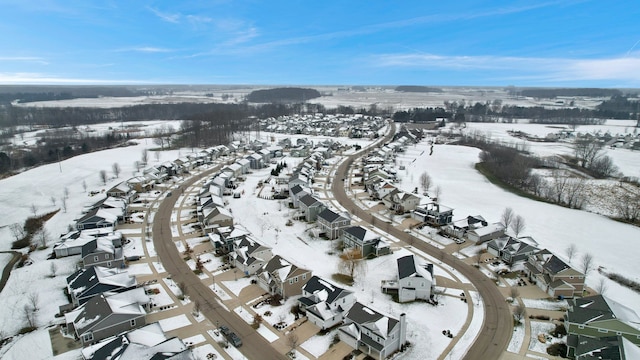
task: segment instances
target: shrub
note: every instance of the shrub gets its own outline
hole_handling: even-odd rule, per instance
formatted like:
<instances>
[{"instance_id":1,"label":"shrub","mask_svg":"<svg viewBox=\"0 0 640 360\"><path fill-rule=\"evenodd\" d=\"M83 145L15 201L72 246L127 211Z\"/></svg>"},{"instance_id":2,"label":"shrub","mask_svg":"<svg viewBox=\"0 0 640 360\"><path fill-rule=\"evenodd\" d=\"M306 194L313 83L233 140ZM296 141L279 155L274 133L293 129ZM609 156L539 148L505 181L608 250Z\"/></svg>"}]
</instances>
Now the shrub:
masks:
<instances>
[{"instance_id":1,"label":"shrub","mask_svg":"<svg viewBox=\"0 0 640 360\"><path fill-rule=\"evenodd\" d=\"M567 352L567 348L566 344L562 343L556 343L546 348L548 349L546 350L549 355L556 356L566 357Z\"/></svg>"},{"instance_id":2,"label":"shrub","mask_svg":"<svg viewBox=\"0 0 640 360\"><path fill-rule=\"evenodd\" d=\"M568 334L567 333L565 326L562 324L558 324L555 329L551 331L551 335L555 337L561 337Z\"/></svg>"}]
</instances>

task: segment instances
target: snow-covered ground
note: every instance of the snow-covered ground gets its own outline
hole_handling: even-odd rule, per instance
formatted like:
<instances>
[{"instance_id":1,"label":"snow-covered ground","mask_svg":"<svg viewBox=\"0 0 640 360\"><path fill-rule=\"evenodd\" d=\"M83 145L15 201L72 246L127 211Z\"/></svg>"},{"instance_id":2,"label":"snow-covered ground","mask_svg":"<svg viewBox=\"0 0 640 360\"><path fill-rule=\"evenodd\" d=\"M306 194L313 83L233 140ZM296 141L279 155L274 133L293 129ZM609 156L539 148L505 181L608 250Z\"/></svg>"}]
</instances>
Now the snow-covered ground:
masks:
<instances>
[{"instance_id":1,"label":"snow-covered ground","mask_svg":"<svg viewBox=\"0 0 640 360\"><path fill-rule=\"evenodd\" d=\"M81 208L102 198L87 196L88 191L107 189L133 174L134 160L139 159L143 149L156 146L150 141L141 140L138 145L82 155L62 162L39 167L0 181L0 250L9 250L13 239L7 225L23 222L31 213L31 205L36 205L38 215L59 208L64 189L68 188L67 212L60 211L45 225L51 237L48 250L30 253L33 265L14 269L5 289L0 294L0 328L7 334L14 334L26 324L21 313L33 288L38 290L38 310L35 323L41 327L53 323L59 306L68 303L62 291L66 277L76 269L77 257L52 260L46 260L55 238L79 217ZM598 265L638 281L634 255L639 248L633 241L640 238L640 229L590 213L537 202L511 194L491 184L472 167L478 159L478 149L436 144L433 156L418 156L426 147L425 143L410 148L398 160L408 167L399 174L404 178L398 186L409 191L418 186L419 176L425 169L442 189L441 197L443 204L454 208L454 218L480 214L490 221L498 221L503 208L509 206L526 219L527 227L522 235L530 235L543 246L561 255L569 244L577 244L579 253L574 259L574 265L578 265L579 257L585 253L593 254ZM258 199L255 184L266 177L266 172L250 174L240 189L247 193L240 199L230 199L230 206L237 221L245 226L264 243L274 248L274 252L301 266L313 269L314 274L330 279L337 270L336 256L331 254L331 242L310 237L309 224L295 221L293 226L284 225L292 213L277 202ZM389 278L395 271L395 258L410 253L405 248L391 255L367 261L366 273L358 278L352 289L357 292L360 301L381 312L396 316L403 312L416 315L409 317L409 340L415 345L406 358L437 357L450 341L441 335L441 330L448 329L457 334L465 320L467 312L466 304L454 298L443 296L442 306L434 307L423 304L396 304L378 291L380 280ZM606 295L640 312L640 295L609 281ZM618 149L610 152L625 154L628 158L621 157L614 160L621 169L628 165L617 162L623 159L631 163L630 168L639 169L638 154ZM116 161L122 169L119 179L111 178L103 185L98 174L101 169L110 173L111 165ZM162 152L160 162L174 159L193 150ZM457 276L461 282L469 282L450 269L437 268L436 273L448 277ZM600 275L593 271L587 278L588 284L595 285ZM23 338L43 337L46 332L39 330ZM292 167L301 159L286 158L288 165ZM21 354L12 350L5 358L18 358ZM345 142L364 144L364 140L338 139ZM50 353L33 354L32 358L48 358ZM159 272L164 272L162 264L154 262L153 267ZM56 263L56 276L52 277L51 263ZM135 270L146 275L148 270L142 267ZM57 199L55 207L51 200L52 196ZM136 248L141 244L135 235ZM82 186L83 180L87 185L87 191ZM152 154L150 164L156 163ZM21 349L15 343L12 349Z\"/></svg>"}]
</instances>

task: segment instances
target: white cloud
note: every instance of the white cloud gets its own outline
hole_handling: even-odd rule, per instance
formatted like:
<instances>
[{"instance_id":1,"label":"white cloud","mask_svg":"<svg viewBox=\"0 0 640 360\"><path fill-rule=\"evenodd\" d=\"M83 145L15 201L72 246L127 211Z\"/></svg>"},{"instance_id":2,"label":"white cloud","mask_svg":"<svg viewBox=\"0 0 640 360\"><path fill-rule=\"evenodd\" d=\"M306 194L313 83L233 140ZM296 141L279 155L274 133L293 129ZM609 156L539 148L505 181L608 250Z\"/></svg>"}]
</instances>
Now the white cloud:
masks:
<instances>
[{"instance_id":1,"label":"white cloud","mask_svg":"<svg viewBox=\"0 0 640 360\"><path fill-rule=\"evenodd\" d=\"M174 51L174 50L166 48L155 47L147 46L141 46L137 47L134 47L124 48L116 50L116 51L121 52L135 52L154 53L165 53Z\"/></svg>"},{"instance_id":2,"label":"white cloud","mask_svg":"<svg viewBox=\"0 0 640 360\"><path fill-rule=\"evenodd\" d=\"M483 70L504 71L506 77L525 77L529 79L537 78L542 81L574 81L597 80L621 80L635 82L640 82L640 56L607 58L601 59L544 58L526 57L476 56L450 56L430 54L385 54L372 57L373 66L386 67L398 67L434 69L443 69L465 71Z\"/></svg>"},{"instance_id":3,"label":"white cloud","mask_svg":"<svg viewBox=\"0 0 640 360\"><path fill-rule=\"evenodd\" d=\"M167 22L174 23L179 23L182 16L180 13L166 13L154 8L150 7L147 8L162 20Z\"/></svg>"},{"instance_id":4,"label":"white cloud","mask_svg":"<svg viewBox=\"0 0 640 360\"><path fill-rule=\"evenodd\" d=\"M47 74L37 73L19 72L17 73L0 73L0 83L12 85L13 84L126 84L151 83L147 81L133 80L121 80L99 79L73 78L65 78Z\"/></svg>"},{"instance_id":5,"label":"white cloud","mask_svg":"<svg viewBox=\"0 0 640 360\"><path fill-rule=\"evenodd\" d=\"M47 61L40 57L18 56L0 56L0 61L11 62L25 62L36 63L46 65L50 64Z\"/></svg>"}]
</instances>

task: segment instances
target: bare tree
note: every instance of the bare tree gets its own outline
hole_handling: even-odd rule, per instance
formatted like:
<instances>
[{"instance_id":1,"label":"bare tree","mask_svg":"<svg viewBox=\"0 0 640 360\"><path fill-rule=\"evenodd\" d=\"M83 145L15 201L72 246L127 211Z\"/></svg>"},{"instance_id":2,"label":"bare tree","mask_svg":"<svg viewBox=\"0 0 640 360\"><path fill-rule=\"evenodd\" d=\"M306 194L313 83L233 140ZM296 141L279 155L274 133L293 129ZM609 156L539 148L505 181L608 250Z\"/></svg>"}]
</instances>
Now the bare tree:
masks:
<instances>
[{"instance_id":1,"label":"bare tree","mask_svg":"<svg viewBox=\"0 0 640 360\"><path fill-rule=\"evenodd\" d=\"M65 186L63 189L63 194L65 199L68 199L69 195L69 191L68 187Z\"/></svg>"},{"instance_id":2,"label":"bare tree","mask_svg":"<svg viewBox=\"0 0 640 360\"><path fill-rule=\"evenodd\" d=\"M356 248L345 250L340 256L339 264L339 268L347 275L353 279L355 279L355 276L360 272L364 270L365 263L364 262L361 251Z\"/></svg>"},{"instance_id":3,"label":"bare tree","mask_svg":"<svg viewBox=\"0 0 640 360\"><path fill-rule=\"evenodd\" d=\"M439 185L435 187L433 192L434 198L435 199L440 202L442 193L441 187Z\"/></svg>"},{"instance_id":4,"label":"bare tree","mask_svg":"<svg viewBox=\"0 0 640 360\"><path fill-rule=\"evenodd\" d=\"M107 172L104 170L100 170L99 175L101 182L102 180L103 185L106 185L107 179Z\"/></svg>"},{"instance_id":5,"label":"bare tree","mask_svg":"<svg viewBox=\"0 0 640 360\"><path fill-rule=\"evenodd\" d=\"M121 170L120 166L117 162L112 164L112 170L114 174L115 177L118 178Z\"/></svg>"},{"instance_id":6,"label":"bare tree","mask_svg":"<svg viewBox=\"0 0 640 360\"><path fill-rule=\"evenodd\" d=\"M566 187L566 202L569 207L578 209L582 208L584 200L584 194L585 182L584 178L573 178L568 180Z\"/></svg>"},{"instance_id":7,"label":"bare tree","mask_svg":"<svg viewBox=\"0 0 640 360\"><path fill-rule=\"evenodd\" d=\"M585 275L585 278L592 269L593 271L594 264L594 260L593 256L589 253L585 253L582 258L582 271Z\"/></svg>"},{"instance_id":8,"label":"bare tree","mask_svg":"<svg viewBox=\"0 0 640 360\"><path fill-rule=\"evenodd\" d=\"M589 168L593 162L598 156L604 145L598 140L594 138L581 137L583 138L576 139L574 143L574 151L576 158L580 161L582 168Z\"/></svg>"},{"instance_id":9,"label":"bare tree","mask_svg":"<svg viewBox=\"0 0 640 360\"><path fill-rule=\"evenodd\" d=\"M515 320L520 324L526 315L526 309L518 303L518 304L515 305L513 309L513 315Z\"/></svg>"},{"instance_id":10,"label":"bare tree","mask_svg":"<svg viewBox=\"0 0 640 360\"><path fill-rule=\"evenodd\" d=\"M608 286L606 282L606 278L601 276L594 290L600 294L603 295L605 294L608 288Z\"/></svg>"},{"instance_id":11,"label":"bare tree","mask_svg":"<svg viewBox=\"0 0 640 360\"><path fill-rule=\"evenodd\" d=\"M298 335L291 331L287 337L287 343L289 346L291 350L290 349L291 352L295 351L299 343L299 340Z\"/></svg>"},{"instance_id":12,"label":"bare tree","mask_svg":"<svg viewBox=\"0 0 640 360\"><path fill-rule=\"evenodd\" d=\"M179 296L181 299L182 301L187 295L187 288L185 283L184 282L181 282L177 283L178 288L180 291L181 292Z\"/></svg>"},{"instance_id":13,"label":"bare tree","mask_svg":"<svg viewBox=\"0 0 640 360\"><path fill-rule=\"evenodd\" d=\"M615 206L619 217L627 221L631 222L635 222L640 219L640 194L625 193L617 202Z\"/></svg>"},{"instance_id":14,"label":"bare tree","mask_svg":"<svg viewBox=\"0 0 640 360\"><path fill-rule=\"evenodd\" d=\"M83 191L85 192L87 191L87 187L86 180L83 180L82 183Z\"/></svg>"},{"instance_id":15,"label":"bare tree","mask_svg":"<svg viewBox=\"0 0 640 360\"><path fill-rule=\"evenodd\" d=\"M49 239L49 235L46 229L42 228L35 234L34 235L34 239L40 244L40 248L43 249L47 247L47 243Z\"/></svg>"},{"instance_id":16,"label":"bare tree","mask_svg":"<svg viewBox=\"0 0 640 360\"><path fill-rule=\"evenodd\" d=\"M10 230L16 241L23 239L26 235L26 233L23 226L22 226L18 223L14 223L9 226Z\"/></svg>"},{"instance_id":17,"label":"bare tree","mask_svg":"<svg viewBox=\"0 0 640 360\"><path fill-rule=\"evenodd\" d=\"M34 292L32 292L27 295L27 299L28 303L33 311L36 312L39 310L39 298L38 293Z\"/></svg>"},{"instance_id":18,"label":"bare tree","mask_svg":"<svg viewBox=\"0 0 640 360\"><path fill-rule=\"evenodd\" d=\"M53 196L52 197L51 195L50 200L52 204L52 206L54 206L55 207L57 199Z\"/></svg>"},{"instance_id":19,"label":"bare tree","mask_svg":"<svg viewBox=\"0 0 640 360\"><path fill-rule=\"evenodd\" d=\"M158 161L159 163L159 161L161 157L161 152L159 151L154 151L154 157L157 163Z\"/></svg>"},{"instance_id":20,"label":"bare tree","mask_svg":"<svg viewBox=\"0 0 640 360\"><path fill-rule=\"evenodd\" d=\"M569 262L571 262L577 251L577 249L576 245L572 243L565 249L565 255L566 253L568 260L569 258Z\"/></svg>"},{"instance_id":21,"label":"bare tree","mask_svg":"<svg viewBox=\"0 0 640 360\"><path fill-rule=\"evenodd\" d=\"M510 289L510 297L514 299L515 299L520 295L519 292L518 288L514 286L513 285Z\"/></svg>"},{"instance_id":22,"label":"bare tree","mask_svg":"<svg viewBox=\"0 0 640 360\"><path fill-rule=\"evenodd\" d=\"M148 162L148 151L147 149L143 149L142 152L141 157L141 161L145 166Z\"/></svg>"},{"instance_id":23,"label":"bare tree","mask_svg":"<svg viewBox=\"0 0 640 360\"><path fill-rule=\"evenodd\" d=\"M427 194L431 186L431 178L425 170L420 176L419 180L421 188L422 188L423 194Z\"/></svg>"},{"instance_id":24,"label":"bare tree","mask_svg":"<svg viewBox=\"0 0 640 360\"><path fill-rule=\"evenodd\" d=\"M600 156L595 159L590 165L590 169L598 174L603 177L607 177L614 176L618 171L618 166L614 165L613 161L611 157L604 155L606 156Z\"/></svg>"},{"instance_id":25,"label":"bare tree","mask_svg":"<svg viewBox=\"0 0 640 360\"><path fill-rule=\"evenodd\" d=\"M551 192L551 196L555 198L554 200L558 204L564 203L564 198L567 186L569 179L567 176L562 176L559 171L555 170L552 175Z\"/></svg>"},{"instance_id":26,"label":"bare tree","mask_svg":"<svg viewBox=\"0 0 640 360\"><path fill-rule=\"evenodd\" d=\"M56 263L52 261L50 266L50 270L51 276L52 278L56 276L57 271L57 267Z\"/></svg>"},{"instance_id":27,"label":"bare tree","mask_svg":"<svg viewBox=\"0 0 640 360\"><path fill-rule=\"evenodd\" d=\"M62 209L65 214L67 211L67 206L66 197L63 196L60 200Z\"/></svg>"},{"instance_id":28,"label":"bare tree","mask_svg":"<svg viewBox=\"0 0 640 360\"><path fill-rule=\"evenodd\" d=\"M528 182L530 190L532 191L534 195L538 196L542 196L544 187L545 187L545 182L543 178L539 175L537 174L532 174L529 178L529 182Z\"/></svg>"},{"instance_id":29,"label":"bare tree","mask_svg":"<svg viewBox=\"0 0 640 360\"><path fill-rule=\"evenodd\" d=\"M197 316L199 316L201 312L201 306L199 301L194 301L193 310L193 314Z\"/></svg>"},{"instance_id":30,"label":"bare tree","mask_svg":"<svg viewBox=\"0 0 640 360\"><path fill-rule=\"evenodd\" d=\"M514 234L516 238L523 232L526 227L525 221L523 217L519 215L517 215L513 220L510 227Z\"/></svg>"},{"instance_id":31,"label":"bare tree","mask_svg":"<svg viewBox=\"0 0 640 360\"><path fill-rule=\"evenodd\" d=\"M38 207L34 204L32 204L30 208L32 212L34 217L37 216Z\"/></svg>"},{"instance_id":32,"label":"bare tree","mask_svg":"<svg viewBox=\"0 0 640 360\"><path fill-rule=\"evenodd\" d=\"M514 213L513 209L510 207L506 207L503 212L501 216L501 222L502 226L506 229L508 229L510 225L513 220L515 214Z\"/></svg>"},{"instance_id":33,"label":"bare tree","mask_svg":"<svg viewBox=\"0 0 640 360\"><path fill-rule=\"evenodd\" d=\"M35 327L35 313L31 307L27 304L25 304L23 308L23 316L24 318L27 323L28 327L33 328Z\"/></svg>"}]
</instances>

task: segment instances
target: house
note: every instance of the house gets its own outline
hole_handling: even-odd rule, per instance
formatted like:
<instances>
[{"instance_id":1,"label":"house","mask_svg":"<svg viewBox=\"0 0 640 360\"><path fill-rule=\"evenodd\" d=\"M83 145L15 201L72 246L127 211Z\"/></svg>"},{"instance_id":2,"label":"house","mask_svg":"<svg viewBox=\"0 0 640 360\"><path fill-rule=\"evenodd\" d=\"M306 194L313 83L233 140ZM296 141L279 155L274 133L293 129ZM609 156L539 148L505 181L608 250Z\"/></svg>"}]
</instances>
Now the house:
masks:
<instances>
[{"instance_id":1,"label":"house","mask_svg":"<svg viewBox=\"0 0 640 360\"><path fill-rule=\"evenodd\" d=\"M130 290L137 286L136 277L120 270L98 266L93 266L88 268L79 270L66 278L68 295L70 295L72 303L75 307L81 305L94 296L104 293L111 294L118 293Z\"/></svg>"},{"instance_id":2,"label":"house","mask_svg":"<svg viewBox=\"0 0 640 360\"><path fill-rule=\"evenodd\" d=\"M335 239L341 236L344 229L349 226L351 221L348 217L340 215L331 210L327 208L319 212L317 219L317 223L321 233L325 234L327 238L331 239Z\"/></svg>"},{"instance_id":3,"label":"house","mask_svg":"<svg viewBox=\"0 0 640 360\"><path fill-rule=\"evenodd\" d=\"M389 243L383 240L380 235L371 230L366 229L360 226L352 226L345 229L342 234L342 239L344 248L354 248L359 249L363 258L367 258L371 256L378 256L390 254L391 252Z\"/></svg>"},{"instance_id":4,"label":"house","mask_svg":"<svg viewBox=\"0 0 640 360\"><path fill-rule=\"evenodd\" d=\"M603 295L597 295L581 298L576 298L569 300L569 305L564 317L564 325L567 331L568 335L572 335L588 337L596 339L605 339L615 336L620 336L632 343L636 346L640 346L640 318L634 310ZM577 348L576 344L568 344L568 352L570 356L575 354Z\"/></svg>"},{"instance_id":5,"label":"house","mask_svg":"<svg viewBox=\"0 0 640 360\"><path fill-rule=\"evenodd\" d=\"M413 194L401 191L396 188L391 191L382 197L381 199L384 203L386 207L394 211L399 214L403 214L407 212L415 210L417 206L420 202L421 198Z\"/></svg>"},{"instance_id":6,"label":"house","mask_svg":"<svg viewBox=\"0 0 640 360\"><path fill-rule=\"evenodd\" d=\"M332 327L342 322L344 313L350 309L356 301L354 293L339 287L319 277L314 275L307 282L302 288L302 295L298 300L301 311L305 312L309 321L324 330Z\"/></svg>"},{"instance_id":7,"label":"house","mask_svg":"<svg viewBox=\"0 0 640 360\"><path fill-rule=\"evenodd\" d=\"M110 240L115 247L120 247L122 244L122 236L121 232L117 231L114 232L112 228L97 228L93 229L79 231L75 230L68 233L61 237L59 241L53 247L54 253L56 258L59 258L74 255L82 254L82 246L89 242L98 238L102 238Z\"/></svg>"},{"instance_id":8,"label":"house","mask_svg":"<svg viewBox=\"0 0 640 360\"><path fill-rule=\"evenodd\" d=\"M124 199L108 196L103 199L83 209L83 213L87 213L95 209L105 209L109 212L117 216L117 222L123 221L127 212L127 205Z\"/></svg>"},{"instance_id":9,"label":"house","mask_svg":"<svg viewBox=\"0 0 640 360\"><path fill-rule=\"evenodd\" d=\"M289 195L291 199L290 205L294 208L298 208L299 206L299 199L303 196L309 194L306 189L308 189L300 185L296 185L289 189Z\"/></svg>"},{"instance_id":10,"label":"house","mask_svg":"<svg viewBox=\"0 0 640 360\"><path fill-rule=\"evenodd\" d=\"M115 228L118 222L118 214L112 212L107 209L95 208L87 213L76 221L76 229L79 230L91 229L108 227Z\"/></svg>"},{"instance_id":11,"label":"house","mask_svg":"<svg viewBox=\"0 0 640 360\"><path fill-rule=\"evenodd\" d=\"M610 360L633 359L640 359L640 347L634 344L624 337L620 336L614 336L598 338L594 338L586 336L571 334L567 336L567 352L566 356L571 359L580 360Z\"/></svg>"},{"instance_id":12,"label":"house","mask_svg":"<svg viewBox=\"0 0 640 360\"><path fill-rule=\"evenodd\" d=\"M147 192L153 189L155 185L155 179L149 177L143 176L136 176L127 180L128 185L138 193Z\"/></svg>"},{"instance_id":13,"label":"house","mask_svg":"<svg viewBox=\"0 0 640 360\"><path fill-rule=\"evenodd\" d=\"M110 240L102 238L98 238L88 242L82 246L81 255L84 268L95 266L101 266L109 268L117 268L124 267L124 259L122 246L116 248Z\"/></svg>"},{"instance_id":14,"label":"house","mask_svg":"<svg viewBox=\"0 0 640 360\"><path fill-rule=\"evenodd\" d=\"M471 229L466 232L466 236L468 240L473 242L479 244L495 239L505 236L505 228L502 224L498 223L494 223L472 229Z\"/></svg>"},{"instance_id":15,"label":"house","mask_svg":"<svg viewBox=\"0 0 640 360\"><path fill-rule=\"evenodd\" d=\"M540 288L552 297L563 297L570 298L582 295L584 288L585 275L581 272L575 269L559 258L547 250L541 250L529 256L524 268L530 280L535 282Z\"/></svg>"},{"instance_id":16,"label":"house","mask_svg":"<svg viewBox=\"0 0 640 360\"><path fill-rule=\"evenodd\" d=\"M305 175L298 173L294 173L289 179L288 186L290 192L294 186L298 185L302 186L304 188L309 188L310 184L309 178Z\"/></svg>"},{"instance_id":17,"label":"house","mask_svg":"<svg viewBox=\"0 0 640 360\"><path fill-rule=\"evenodd\" d=\"M241 174L246 174L250 172L251 167L251 163L249 159L243 158L238 160L237 161L236 163L240 165L241 169Z\"/></svg>"},{"instance_id":18,"label":"house","mask_svg":"<svg viewBox=\"0 0 640 360\"><path fill-rule=\"evenodd\" d=\"M120 198L124 199L128 203L132 203L138 198L138 194L125 180L106 191L107 196L112 197Z\"/></svg>"},{"instance_id":19,"label":"house","mask_svg":"<svg viewBox=\"0 0 640 360\"><path fill-rule=\"evenodd\" d=\"M406 314L401 314L399 319L384 315L357 302L347 311L344 320L344 325L340 327L338 333L340 340L344 342L356 350L358 350L376 359L384 359L388 357L392 354L402 349L406 342Z\"/></svg>"},{"instance_id":20,"label":"house","mask_svg":"<svg viewBox=\"0 0 640 360\"><path fill-rule=\"evenodd\" d=\"M145 309L151 301L142 287L109 296L102 294L93 297L76 309L65 314L65 321L68 334L72 334L85 345L90 344L114 335L146 325L146 313Z\"/></svg>"},{"instance_id":21,"label":"house","mask_svg":"<svg viewBox=\"0 0 640 360\"><path fill-rule=\"evenodd\" d=\"M456 238L460 239L464 239L468 231L489 225L487 222L482 216L478 215L476 216L468 216L465 218L453 221L452 223L442 227L442 231L447 235Z\"/></svg>"},{"instance_id":22,"label":"house","mask_svg":"<svg viewBox=\"0 0 640 360\"><path fill-rule=\"evenodd\" d=\"M253 275L273 256L271 248L260 244L253 240L247 237L246 237L236 242L233 258L236 269L237 268L243 272L245 276Z\"/></svg>"},{"instance_id":23,"label":"house","mask_svg":"<svg viewBox=\"0 0 640 360\"><path fill-rule=\"evenodd\" d=\"M539 251L537 242L529 237L517 239L509 236L506 236L487 242L487 252L502 259L506 264L514 264L515 262L527 260L531 254Z\"/></svg>"},{"instance_id":24,"label":"house","mask_svg":"<svg viewBox=\"0 0 640 360\"><path fill-rule=\"evenodd\" d=\"M321 202L311 195L307 195L301 196L298 203L301 215L303 214L307 222L312 222L316 221L320 212L327 208L325 204Z\"/></svg>"},{"instance_id":25,"label":"house","mask_svg":"<svg viewBox=\"0 0 640 360\"><path fill-rule=\"evenodd\" d=\"M233 215L226 208L218 206L212 204L209 206L203 207L201 216L199 215L200 219L199 219L204 228L210 229L217 227L226 227L233 226L234 222Z\"/></svg>"},{"instance_id":26,"label":"house","mask_svg":"<svg viewBox=\"0 0 640 360\"><path fill-rule=\"evenodd\" d=\"M137 329L133 330L82 349L82 356L84 360L191 360L195 360L195 358L190 350L181 339L174 337L168 338L158 322L149 324Z\"/></svg>"},{"instance_id":27,"label":"house","mask_svg":"<svg viewBox=\"0 0 640 360\"><path fill-rule=\"evenodd\" d=\"M300 295L302 292L302 286L311 278L311 271L297 266L291 263L278 255L275 255L264 264L257 274L258 280L258 285L266 291L273 295L278 295L285 299L291 296Z\"/></svg>"},{"instance_id":28,"label":"house","mask_svg":"<svg viewBox=\"0 0 640 360\"><path fill-rule=\"evenodd\" d=\"M226 227L219 227L214 229L214 233L209 233L208 236L217 253L226 254L234 251L237 244L252 234L248 230L241 226L237 225L236 226Z\"/></svg>"},{"instance_id":29,"label":"house","mask_svg":"<svg viewBox=\"0 0 640 360\"><path fill-rule=\"evenodd\" d=\"M429 300L434 289L435 285L435 278L433 272L433 264L428 264L421 266L417 264L413 255L407 255L397 259L397 268L398 270L396 279L392 280L382 280L382 291L386 293L397 293L399 303L414 301L418 299L425 300Z\"/></svg>"},{"instance_id":30,"label":"house","mask_svg":"<svg viewBox=\"0 0 640 360\"><path fill-rule=\"evenodd\" d=\"M424 222L428 225L438 227L446 225L452 222L453 214L453 209L439 204L436 202L429 202L425 204L420 204L412 213L412 217L417 220Z\"/></svg>"},{"instance_id":31,"label":"house","mask_svg":"<svg viewBox=\"0 0 640 360\"><path fill-rule=\"evenodd\" d=\"M250 161L250 168L253 169L259 169L263 168L265 163L262 155L258 153L254 153L254 154L249 155L245 158Z\"/></svg>"}]
</instances>

